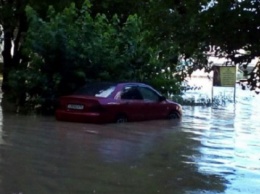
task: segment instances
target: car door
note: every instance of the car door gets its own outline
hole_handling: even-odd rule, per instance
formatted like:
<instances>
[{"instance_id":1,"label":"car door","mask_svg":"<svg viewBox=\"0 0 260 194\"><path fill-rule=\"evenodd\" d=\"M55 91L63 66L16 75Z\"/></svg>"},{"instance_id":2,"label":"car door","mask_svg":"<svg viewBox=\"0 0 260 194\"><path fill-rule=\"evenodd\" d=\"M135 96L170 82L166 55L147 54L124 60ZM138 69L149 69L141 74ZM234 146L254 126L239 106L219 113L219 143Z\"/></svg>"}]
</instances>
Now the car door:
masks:
<instances>
[{"instance_id":1,"label":"car door","mask_svg":"<svg viewBox=\"0 0 260 194\"><path fill-rule=\"evenodd\" d=\"M143 99L141 94L136 85L127 85L125 86L124 86L121 92L121 97L120 97L123 107L122 111L127 114L128 119L137 121L138 120L143 120L145 119L145 115Z\"/></svg>"},{"instance_id":2,"label":"car door","mask_svg":"<svg viewBox=\"0 0 260 194\"><path fill-rule=\"evenodd\" d=\"M146 119L159 119L164 118L167 114L167 107L165 101L160 100L162 99L160 95L150 88L148 87L143 86L139 86L138 88L142 96L144 103L144 109L145 111Z\"/></svg>"}]
</instances>

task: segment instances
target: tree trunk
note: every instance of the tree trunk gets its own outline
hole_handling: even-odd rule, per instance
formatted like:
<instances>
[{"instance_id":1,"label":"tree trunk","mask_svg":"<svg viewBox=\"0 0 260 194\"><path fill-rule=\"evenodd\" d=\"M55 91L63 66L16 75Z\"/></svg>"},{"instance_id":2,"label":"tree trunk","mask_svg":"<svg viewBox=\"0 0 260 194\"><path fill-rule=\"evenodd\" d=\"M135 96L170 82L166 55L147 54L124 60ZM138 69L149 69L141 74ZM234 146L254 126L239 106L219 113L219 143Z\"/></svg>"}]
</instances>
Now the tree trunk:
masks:
<instances>
[{"instance_id":1,"label":"tree trunk","mask_svg":"<svg viewBox=\"0 0 260 194\"><path fill-rule=\"evenodd\" d=\"M17 67L23 58L21 55L21 46L23 39L22 34L26 32L28 27L26 16L24 12L23 12L19 14L18 26L17 26L15 31L13 27L8 26L4 26L4 49L2 53L3 57L3 78L2 89L3 91L7 91L10 89L8 81L8 77L9 73L12 68Z\"/></svg>"},{"instance_id":2,"label":"tree trunk","mask_svg":"<svg viewBox=\"0 0 260 194\"><path fill-rule=\"evenodd\" d=\"M4 26L4 48L2 53L3 59L3 75L2 90L5 91L9 89L8 82L8 74L12 65L12 56L11 52L12 48L12 43L13 31L7 28L7 30Z\"/></svg>"}]
</instances>

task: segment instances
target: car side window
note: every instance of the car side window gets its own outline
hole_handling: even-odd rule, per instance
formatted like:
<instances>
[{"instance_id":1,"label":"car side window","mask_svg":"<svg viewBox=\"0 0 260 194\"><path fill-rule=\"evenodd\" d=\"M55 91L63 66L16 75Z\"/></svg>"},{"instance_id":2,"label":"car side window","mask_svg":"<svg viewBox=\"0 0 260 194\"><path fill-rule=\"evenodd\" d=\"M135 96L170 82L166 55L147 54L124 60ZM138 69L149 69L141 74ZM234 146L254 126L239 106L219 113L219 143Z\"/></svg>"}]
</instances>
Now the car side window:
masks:
<instances>
[{"instance_id":1,"label":"car side window","mask_svg":"<svg viewBox=\"0 0 260 194\"><path fill-rule=\"evenodd\" d=\"M136 86L127 86L122 90L121 99L130 100L141 100L143 99L142 96Z\"/></svg>"},{"instance_id":2,"label":"car side window","mask_svg":"<svg viewBox=\"0 0 260 194\"><path fill-rule=\"evenodd\" d=\"M139 87L140 92L142 96L145 101L158 102L160 100L160 96L152 90L150 88L144 87Z\"/></svg>"}]
</instances>

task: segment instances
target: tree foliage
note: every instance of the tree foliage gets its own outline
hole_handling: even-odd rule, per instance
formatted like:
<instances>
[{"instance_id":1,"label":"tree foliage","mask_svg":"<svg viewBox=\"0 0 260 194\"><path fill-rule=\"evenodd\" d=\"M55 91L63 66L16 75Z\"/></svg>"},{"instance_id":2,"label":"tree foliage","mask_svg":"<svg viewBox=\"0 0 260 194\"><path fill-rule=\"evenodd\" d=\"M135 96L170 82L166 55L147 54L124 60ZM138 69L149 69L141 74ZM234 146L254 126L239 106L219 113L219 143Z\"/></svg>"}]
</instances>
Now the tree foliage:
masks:
<instances>
[{"instance_id":1,"label":"tree foliage","mask_svg":"<svg viewBox=\"0 0 260 194\"><path fill-rule=\"evenodd\" d=\"M25 61L12 71L9 78L11 86L16 96L23 98L27 104L38 105L44 108L51 98L70 93L87 81L97 80L108 81L115 81L132 80L151 83L163 90L175 92L178 89L176 80L171 73L167 74L167 62L158 59L160 48L147 45L145 39L149 36L149 31L144 29L141 18L136 15L129 15L123 24L116 14L110 20L103 14L98 14L94 17L91 16L90 11L91 4L86 0L82 7L79 10L73 3L61 12L56 12L53 6L49 8L47 16L45 20L38 16L35 10L28 6L26 10L29 26L24 44L23 55L28 57ZM162 69L166 70L162 73Z\"/></svg>"},{"instance_id":2,"label":"tree foliage","mask_svg":"<svg viewBox=\"0 0 260 194\"><path fill-rule=\"evenodd\" d=\"M209 55L217 57L224 57L232 61L233 65L237 64L246 67L249 62L256 57L260 57L260 2L257 0L234 0L230 1L222 0L202 0L198 1L190 0L167 0L163 1L157 0L153 0L150 6L150 11L146 17L146 23L153 28L154 35L159 43L166 42L166 49L169 45L174 45L179 56L183 56L183 59L192 60L192 65L185 68L184 76L197 69L205 68L209 72L211 69L211 65L207 61ZM258 80L260 70L258 65L249 77L249 83L253 90L259 87ZM244 54L238 51L245 50Z\"/></svg>"},{"instance_id":3,"label":"tree foliage","mask_svg":"<svg viewBox=\"0 0 260 194\"><path fill-rule=\"evenodd\" d=\"M40 13L42 17L46 17L46 11L49 5L53 5L56 9L60 10L71 3L71 0L55 1L45 0L47 1L29 0L0 0L0 24L3 28L0 28L0 37L3 33L4 39L3 38L4 48L2 53L3 59L3 77L2 90L7 91L10 89L8 83L8 75L12 68L16 68L23 59L21 52L23 45L23 41L28 28L28 24L25 12L26 5L30 5ZM76 4L78 5L84 1L82 0L75 0Z\"/></svg>"},{"instance_id":4,"label":"tree foliage","mask_svg":"<svg viewBox=\"0 0 260 194\"><path fill-rule=\"evenodd\" d=\"M211 66L207 61L209 54L218 57L225 57L231 60L233 65L238 64L245 66L254 58L259 56L260 29L259 24L260 2L256 0L234 0L230 1L222 0L142 0L138 1L134 0L91 0L81 8L83 0L77 0L74 5L64 10L73 1L69 0L60 1L12 0L1 0L0 5L0 23L3 27L5 46L3 54L4 58L4 84L11 70L10 81L14 91L26 91L27 95L31 96L30 99L42 99L51 94L59 95L67 93L84 82L82 80L100 79L104 80L131 79L149 82L167 91L176 89L176 80L182 80L196 69L202 69L211 70ZM249 83L253 90L259 88L260 68L258 64L249 77ZM30 25L28 32L28 24L25 12L26 5L30 5L33 9L27 9ZM14 44L14 55L11 54L12 40ZM245 49L245 54L237 53L241 49ZM52 4L53 8L46 10Z\"/></svg>"},{"instance_id":5,"label":"tree foliage","mask_svg":"<svg viewBox=\"0 0 260 194\"><path fill-rule=\"evenodd\" d=\"M217 46L215 53L217 56L224 52L224 56L232 60L234 64L238 64L241 66L246 67L252 59L260 57L260 2L257 0L245 0L227 1L221 0L213 4L205 14L204 18L209 18L208 31L208 44ZM255 68L248 77L249 84L252 90L258 90L260 86L259 83L260 69L259 65L256 65ZM238 51L242 49L246 52L242 54Z\"/></svg>"}]
</instances>

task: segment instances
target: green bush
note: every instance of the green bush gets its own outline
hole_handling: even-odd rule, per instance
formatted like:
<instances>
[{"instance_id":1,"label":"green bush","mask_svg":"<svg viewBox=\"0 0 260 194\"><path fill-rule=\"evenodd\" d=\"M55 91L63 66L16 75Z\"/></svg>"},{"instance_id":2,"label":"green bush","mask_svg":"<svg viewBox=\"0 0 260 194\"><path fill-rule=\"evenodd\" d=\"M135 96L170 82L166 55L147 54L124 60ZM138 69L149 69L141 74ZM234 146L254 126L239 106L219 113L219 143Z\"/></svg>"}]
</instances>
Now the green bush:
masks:
<instances>
[{"instance_id":1,"label":"green bush","mask_svg":"<svg viewBox=\"0 0 260 194\"><path fill-rule=\"evenodd\" d=\"M103 14L98 14L94 19L90 14L89 10L90 6L89 1L85 1L82 7L79 9L73 4L60 13L56 12L52 6L48 11L48 16L46 20L41 19L31 7L26 8L27 17L29 22L29 27L23 47L23 55L28 57L28 63L24 63L10 73L9 78L14 97L18 100L18 104L32 110L38 109L52 110L55 108L53 102L58 96L69 94L76 89L88 81L96 80L109 81L141 81L150 83L154 85L165 93L170 90L174 92L178 92L178 86L177 81L168 71L168 75L162 71L167 65L164 60L157 59L161 48L154 46L149 46L147 39L150 35L149 31L144 29L141 19L136 15L130 15L123 24L116 15L110 20Z\"/></svg>"}]
</instances>

